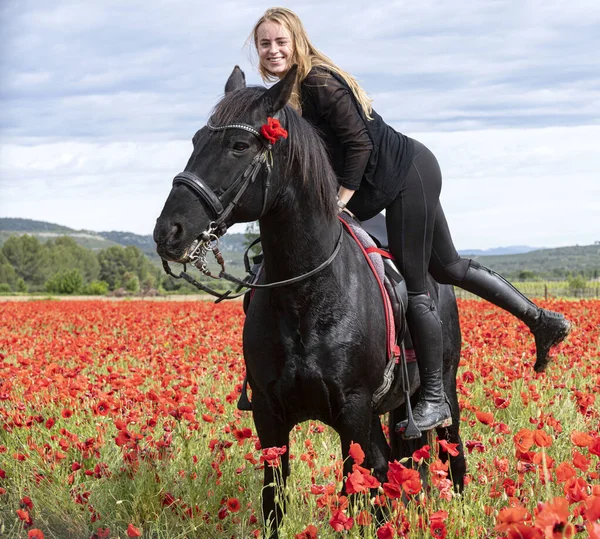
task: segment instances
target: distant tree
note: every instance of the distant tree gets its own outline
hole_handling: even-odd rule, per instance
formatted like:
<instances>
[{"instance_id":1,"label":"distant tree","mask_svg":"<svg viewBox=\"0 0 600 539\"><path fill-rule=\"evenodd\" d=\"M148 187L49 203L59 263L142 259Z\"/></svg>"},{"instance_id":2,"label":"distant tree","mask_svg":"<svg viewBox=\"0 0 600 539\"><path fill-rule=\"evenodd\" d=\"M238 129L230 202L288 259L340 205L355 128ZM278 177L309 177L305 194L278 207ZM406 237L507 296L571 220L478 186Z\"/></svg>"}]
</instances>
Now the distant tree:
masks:
<instances>
[{"instance_id":1,"label":"distant tree","mask_svg":"<svg viewBox=\"0 0 600 539\"><path fill-rule=\"evenodd\" d=\"M527 270L523 270L519 271L517 276L517 280L522 281L530 281L537 280L537 276L533 271Z\"/></svg>"},{"instance_id":2,"label":"distant tree","mask_svg":"<svg viewBox=\"0 0 600 539\"><path fill-rule=\"evenodd\" d=\"M15 289L17 292L24 293L28 292L29 287L23 278L19 277L16 281L15 285Z\"/></svg>"},{"instance_id":3,"label":"distant tree","mask_svg":"<svg viewBox=\"0 0 600 539\"><path fill-rule=\"evenodd\" d=\"M87 295L106 295L109 289L108 282L95 280L88 283L84 288L83 293Z\"/></svg>"},{"instance_id":4,"label":"distant tree","mask_svg":"<svg viewBox=\"0 0 600 539\"><path fill-rule=\"evenodd\" d=\"M84 281L79 269L72 269L70 270L63 270L56 273L46 282L45 287L48 292L62 294L75 294L83 291Z\"/></svg>"},{"instance_id":5,"label":"distant tree","mask_svg":"<svg viewBox=\"0 0 600 539\"><path fill-rule=\"evenodd\" d=\"M0 294L3 294L10 293L12 290L11 286L8 283L0 282Z\"/></svg>"},{"instance_id":6,"label":"distant tree","mask_svg":"<svg viewBox=\"0 0 600 539\"><path fill-rule=\"evenodd\" d=\"M53 268L55 272L63 270L78 269L86 282L98 279L100 271L100 266L96 254L92 251L81 246L71 237L63 236L54 240L50 240L45 244L48 252L49 265Z\"/></svg>"},{"instance_id":7,"label":"distant tree","mask_svg":"<svg viewBox=\"0 0 600 539\"><path fill-rule=\"evenodd\" d=\"M131 272L126 272L123 277L123 286L128 292L137 293L140 289L140 283L139 279L137 275Z\"/></svg>"},{"instance_id":8,"label":"distant tree","mask_svg":"<svg viewBox=\"0 0 600 539\"><path fill-rule=\"evenodd\" d=\"M142 291L147 292L154 289L156 282L156 277L153 275L148 275L143 281L140 285Z\"/></svg>"},{"instance_id":9,"label":"distant tree","mask_svg":"<svg viewBox=\"0 0 600 539\"><path fill-rule=\"evenodd\" d=\"M587 285L587 281L584 277L580 276L572 276L568 281L569 287L572 293L576 293L578 291L585 289Z\"/></svg>"},{"instance_id":10,"label":"distant tree","mask_svg":"<svg viewBox=\"0 0 600 539\"><path fill-rule=\"evenodd\" d=\"M114 246L99 252L98 256L98 260L100 267L100 279L108 283L111 290L114 290L125 285L124 274L131 273L137 276L139 282L143 282L148 276L156 276L159 272L158 268L154 267L147 257L142 253L140 249L134 246L129 246L124 248L119 246Z\"/></svg>"},{"instance_id":11,"label":"distant tree","mask_svg":"<svg viewBox=\"0 0 600 539\"><path fill-rule=\"evenodd\" d=\"M260 237L260 233L258 221L255 221L247 224L244 236L244 248L248 248L249 245L256 239ZM249 253L250 256L255 256L261 252L260 244L253 247Z\"/></svg>"},{"instance_id":12,"label":"distant tree","mask_svg":"<svg viewBox=\"0 0 600 539\"><path fill-rule=\"evenodd\" d=\"M8 286L8 290L14 290L15 286L18 276L15 270L12 265L0 249L0 284L4 284Z\"/></svg>"},{"instance_id":13,"label":"distant tree","mask_svg":"<svg viewBox=\"0 0 600 539\"><path fill-rule=\"evenodd\" d=\"M48 252L36 237L27 235L9 237L2 247L2 252L14 269L18 276L22 278L28 284L41 288L53 269L49 267Z\"/></svg>"}]
</instances>

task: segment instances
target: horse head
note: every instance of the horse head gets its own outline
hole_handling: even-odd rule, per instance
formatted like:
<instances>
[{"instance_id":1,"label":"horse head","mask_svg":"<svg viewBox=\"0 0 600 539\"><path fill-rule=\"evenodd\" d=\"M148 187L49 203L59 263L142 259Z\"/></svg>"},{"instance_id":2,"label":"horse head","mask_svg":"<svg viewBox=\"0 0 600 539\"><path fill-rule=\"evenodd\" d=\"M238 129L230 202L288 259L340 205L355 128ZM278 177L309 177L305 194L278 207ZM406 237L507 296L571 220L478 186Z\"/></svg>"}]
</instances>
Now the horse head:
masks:
<instances>
[{"instance_id":1,"label":"horse head","mask_svg":"<svg viewBox=\"0 0 600 539\"><path fill-rule=\"evenodd\" d=\"M265 131L263 125L273 125L272 118L281 113L281 123L286 124L283 109L290 97L295 82L297 66L293 66L282 80L269 89L246 86L243 72L236 65L225 86L225 95L215 108L207 124L193 136L193 151L183 172L177 175L154 230L154 237L159 255L166 260L187 262L194 245L220 235L233 223L256 221L268 210L277 194L277 186L269 187L276 179L272 171L273 157L272 153L273 129Z\"/></svg>"}]
</instances>

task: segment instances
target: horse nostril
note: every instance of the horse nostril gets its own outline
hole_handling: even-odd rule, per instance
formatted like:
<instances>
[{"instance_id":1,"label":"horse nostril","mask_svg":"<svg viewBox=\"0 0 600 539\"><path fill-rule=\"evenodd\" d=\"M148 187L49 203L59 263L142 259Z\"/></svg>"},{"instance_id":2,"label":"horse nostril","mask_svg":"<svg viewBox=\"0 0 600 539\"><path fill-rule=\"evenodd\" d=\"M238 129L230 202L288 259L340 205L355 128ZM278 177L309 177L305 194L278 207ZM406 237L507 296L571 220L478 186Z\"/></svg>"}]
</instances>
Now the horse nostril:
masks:
<instances>
[{"instance_id":1,"label":"horse nostril","mask_svg":"<svg viewBox=\"0 0 600 539\"><path fill-rule=\"evenodd\" d=\"M174 223L171 227L168 235L170 239L175 240L182 235L183 231L183 228L180 223Z\"/></svg>"}]
</instances>

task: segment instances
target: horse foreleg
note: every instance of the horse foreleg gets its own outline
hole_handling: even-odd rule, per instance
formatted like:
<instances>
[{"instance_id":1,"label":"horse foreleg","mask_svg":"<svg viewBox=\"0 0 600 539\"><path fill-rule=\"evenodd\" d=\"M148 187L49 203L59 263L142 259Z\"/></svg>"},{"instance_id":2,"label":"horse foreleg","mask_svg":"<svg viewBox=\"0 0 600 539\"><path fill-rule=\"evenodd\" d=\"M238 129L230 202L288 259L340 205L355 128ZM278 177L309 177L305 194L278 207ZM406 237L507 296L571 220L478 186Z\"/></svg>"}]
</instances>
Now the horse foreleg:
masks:
<instances>
[{"instance_id":1,"label":"horse foreleg","mask_svg":"<svg viewBox=\"0 0 600 539\"><path fill-rule=\"evenodd\" d=\"M389 448L378 416L373 413L370 400L366 398L359 401L355 401L345 407L334 427L340 436L341 445L344 462L344 474L347 478L353 471L354 461L349 455L351 443L359 443L365 455L365 459L361 466L368 469L373 469L373 474L380 482L385 480L389 455ZM346 492L346 485L344 484L343 492Z\"/></svg>"},{"instance_id":2,"label":"horse foreleg","mask_svg":"<svg viewBox=\"0 0 600 539\"><path fill-rule=\"evenodd\" d=\"M391 449L389 444L383 431L380 418L378 414L373 413L371 421L371 430L369 459L369 463L372 468L377 479L382 483L387 480L387 471L388 465L391 455Z\"/></svg>"},{"instance_id":3,"label":"horse foreleg","mask_svg":"<svg viewBox=\"0 0 600 539\"><path fill-rule=\"evenodd\" d=\"M458 455L454 456L449 454L440 448L439 456L441 461L446 463L449 457L451 477L454 487L457 492L462 492L464 488L464 479L466 472L466 461L462 441L459 433L460 423L460 412L457 394L454 386L445 391L450 402L452 417L452 425L446 428L438 429L437 432L439 438L453 444L459 444L456 448ZM455 383L455 377L450 381Z\"/></svg>"},{"instance_id":4,"label":"horse foreleg","mask_svg":"<svg viewBox=\"0 0 600 539\"><path fill-rule=\"evenodd\" d=\"M430 443L428 433L428 431L423 432L421 438L406 439L399 433L395 431L395 426L402 420L406 418L407 414L407 409L406 404L403 404L390 412L389 419L389 423L391 443L391 455L392 459L399 461L405 458L411 457L415 451ZM428 479L427 472L424 466L416 467L413 462L412 467L418 469L423 486L428 485Z\"/></svg>"},{"instance_id":5,"label":"horse foreleg","mask_svg":"<svg viewBox=\"0 0 600 539\"><path fill-rule=\"evenodd\" d=\"M278 460L265 460L264 465L264 475L262 497L263 522L266 530L270 527L270 537L273 539L278 537L278 528L285 512L285 486L289 472L289 436L290 428L274 416L267 404L255 391L252 400L254 422L262 448L268 457L276 455L280 451L273 451L269 452L269 448L286 448L285 453L278 455Z\"/></svg>"}]
</instances>

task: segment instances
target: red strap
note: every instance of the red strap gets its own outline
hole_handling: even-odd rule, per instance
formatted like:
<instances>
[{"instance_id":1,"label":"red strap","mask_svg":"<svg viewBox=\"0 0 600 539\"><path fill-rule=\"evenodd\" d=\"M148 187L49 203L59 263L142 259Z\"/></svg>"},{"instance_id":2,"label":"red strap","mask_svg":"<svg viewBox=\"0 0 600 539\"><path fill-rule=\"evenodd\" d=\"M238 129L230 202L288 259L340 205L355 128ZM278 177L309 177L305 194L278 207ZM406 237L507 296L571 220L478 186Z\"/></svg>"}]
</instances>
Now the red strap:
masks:
<instances>
[{"instance_id":1,"label":"red strap","mask_svg":"<svg viewBox=\"0 0 600 539\"><path fill-rule=\"evenodd\" d=\"M395 343L394 340L395 329L392 330L394 323L391 303L388 295L382 282L381 282L373 264L368 255L367 249L361 243L348 223L340 217L338 217L340 221L347 231L355 241L363 254L365 259L371 270L379 287L382 296L386 325L386 347L389 360L393 357L396 351L394 348Z\"/></svg>"},{"instance_id":2,"label":"red strap","mask_svg":"<svg viewBox=\"0 0 600 539\"><path fill-rule=\"evenodd\" d=\"M388 259L395 260L391 253L388 251L380 248L374 247L368 247L367 246L366 251L368 254L373 253L377 253L381 256Z\"/></svg>"}]
</instances>

